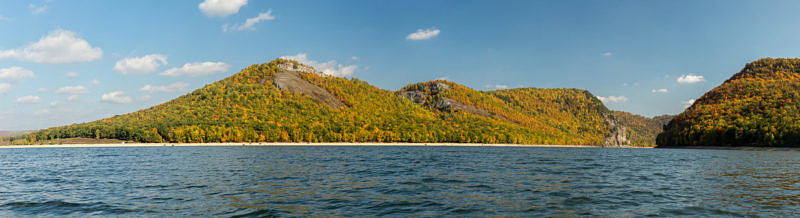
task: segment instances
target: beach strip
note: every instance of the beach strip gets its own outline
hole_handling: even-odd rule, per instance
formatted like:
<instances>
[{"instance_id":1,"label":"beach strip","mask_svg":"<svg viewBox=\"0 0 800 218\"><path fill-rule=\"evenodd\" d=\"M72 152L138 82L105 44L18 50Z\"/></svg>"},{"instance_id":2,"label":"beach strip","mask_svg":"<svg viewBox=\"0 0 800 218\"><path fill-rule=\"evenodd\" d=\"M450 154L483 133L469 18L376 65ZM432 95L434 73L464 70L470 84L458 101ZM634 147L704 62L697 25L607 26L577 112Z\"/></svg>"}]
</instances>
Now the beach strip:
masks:
<instances>
[{"instance_id":1,"label":"beach strip","mask_svg":"<svg viewBox=\"0 0 800 218\"><path fill-rule=\"evenodd\" d=\"M102 147L218 147L247 146L256 147L261 146L265 147L272 146L450 146L473 147L568 147L572 148L579 147L602 147L591 145L543 145L513 144L489 144L467 143L383 143L377 142L355 143L338 142L320 143L294 143L272 142L262 142L260 143L127 143L105 144L64 144L30 145L0 145L0 148L79 148Z\"/></svg>"}]
</instances>

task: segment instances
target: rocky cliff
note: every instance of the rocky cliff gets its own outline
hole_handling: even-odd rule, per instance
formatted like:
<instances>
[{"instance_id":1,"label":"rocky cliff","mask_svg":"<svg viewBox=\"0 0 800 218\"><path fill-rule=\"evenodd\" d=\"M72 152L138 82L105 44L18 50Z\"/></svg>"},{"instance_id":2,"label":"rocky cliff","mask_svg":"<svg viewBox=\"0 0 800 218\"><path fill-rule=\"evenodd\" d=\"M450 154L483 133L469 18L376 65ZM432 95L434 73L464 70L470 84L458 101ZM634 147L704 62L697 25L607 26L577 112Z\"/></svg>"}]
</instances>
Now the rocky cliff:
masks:
<instances>
[{"instance_id":1,"label":"rocky cliff","mask_svg":"<svg viewBox=\"0 0 800 218\"><path fill-rule=\"evenodd\" d=\"M621 125L615 116L610 113L603 114L605 120L608 125L610 132L606 135L603 146L613 147L630 146L631 142L629 138L629 134L626 127Z\"/></svg>"}]
</instances>

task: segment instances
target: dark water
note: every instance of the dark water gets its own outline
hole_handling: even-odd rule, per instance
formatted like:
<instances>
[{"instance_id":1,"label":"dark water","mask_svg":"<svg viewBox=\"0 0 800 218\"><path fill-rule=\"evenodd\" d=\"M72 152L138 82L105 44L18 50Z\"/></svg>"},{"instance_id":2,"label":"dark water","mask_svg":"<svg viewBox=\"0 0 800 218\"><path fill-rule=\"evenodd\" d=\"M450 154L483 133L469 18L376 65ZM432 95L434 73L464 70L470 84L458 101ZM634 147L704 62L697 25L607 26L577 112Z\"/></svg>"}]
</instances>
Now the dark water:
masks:
<instances>
[{"instance_id":1,"label":"dark water","mask_svg":"<svg viewBox=\"0 0 800 218\"><path fill-rule=\"evenodd\" d=\"M605 216L800 216L800 152L646 149L470 147L152 147L148 148L72 148L0 149L0 217L34 216L371 216L378 215L401 216Z\"/></svg>"}]
</instances>

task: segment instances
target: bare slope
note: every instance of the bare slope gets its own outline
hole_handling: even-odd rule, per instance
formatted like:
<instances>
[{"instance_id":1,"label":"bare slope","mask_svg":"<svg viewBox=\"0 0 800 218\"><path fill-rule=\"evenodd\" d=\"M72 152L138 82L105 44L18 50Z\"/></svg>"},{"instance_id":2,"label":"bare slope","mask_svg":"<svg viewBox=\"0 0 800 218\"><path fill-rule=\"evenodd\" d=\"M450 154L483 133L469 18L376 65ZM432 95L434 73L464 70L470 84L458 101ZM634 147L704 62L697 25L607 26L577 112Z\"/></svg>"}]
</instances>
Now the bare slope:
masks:
<instances>
[{"instance_id":1,"label":"bare slope","mask_svg":"<svg viewBox=\"0 0 800 218\"><path fill-rule=\"evenodd\" d=\"M292 68L282 68L274 75L274 83L277 88L282 91L289 91L302 94L308 96L328 105L335 108L345 107L345 104L326 90L310 83L307 81L302 79L300 75L300 71L288 70Z\"/></svg>"}]
</instances>

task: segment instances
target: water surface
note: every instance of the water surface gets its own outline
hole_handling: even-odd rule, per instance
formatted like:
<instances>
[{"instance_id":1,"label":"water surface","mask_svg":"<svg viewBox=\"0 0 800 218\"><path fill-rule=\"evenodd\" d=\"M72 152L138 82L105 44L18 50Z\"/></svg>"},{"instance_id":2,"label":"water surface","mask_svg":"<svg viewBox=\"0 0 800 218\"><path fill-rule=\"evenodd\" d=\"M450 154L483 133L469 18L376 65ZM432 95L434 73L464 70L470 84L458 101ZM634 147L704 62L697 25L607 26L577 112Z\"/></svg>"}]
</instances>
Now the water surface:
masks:
<instances>
[{"instance_id":1,"label":"water surface","mask_svg":"<svg viewBox=\"0 0 800 218\"><path fill-rule=\"evenodd\" d=\"M34 216L353 216L564 216L800 216L800 152L657 149L543 148L508 147L144 147L140 148L62 148L0 149L0 217Z\"/></svg>"}]
</instances>

